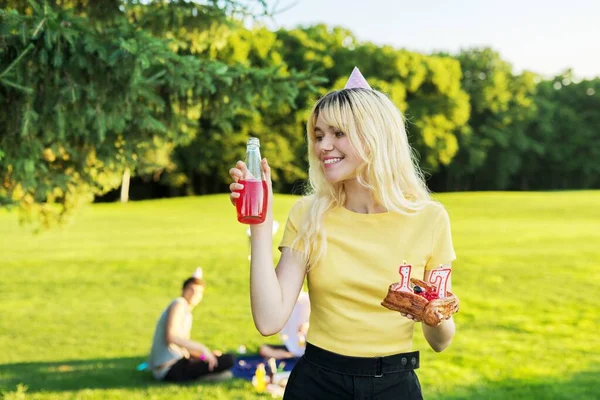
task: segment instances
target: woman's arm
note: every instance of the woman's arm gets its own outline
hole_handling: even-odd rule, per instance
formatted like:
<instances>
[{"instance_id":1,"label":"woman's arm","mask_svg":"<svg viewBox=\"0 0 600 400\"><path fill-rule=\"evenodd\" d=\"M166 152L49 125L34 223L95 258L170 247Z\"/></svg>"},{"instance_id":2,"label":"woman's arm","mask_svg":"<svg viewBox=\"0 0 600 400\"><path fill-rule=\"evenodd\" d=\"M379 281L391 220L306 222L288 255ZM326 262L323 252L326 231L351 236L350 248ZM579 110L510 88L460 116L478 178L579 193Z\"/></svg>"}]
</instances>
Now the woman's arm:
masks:
<instances>
[{"instance_id":1,"label":"woman's arm","mask_svg":"<svg viewBox=\"0 0 600 400\"><path fill-rule=\"evenodd\" d=\"M252 260L250 281L251 291L251 306L255 324L260 333L265 336L273 335L281 331L291 314L305 277L305 262L297 252L288 248L284 248L276 269L273 268L272 253L272 242L264 240L265 244L260 243L260 238L255 238L252 244ZM259 254L264 257L256 256Z\"/></svg>"},{"instance_id":2,"label":"woman's arm","mask_svg":"<svg viewBox=\"0 0 600 400\"><path fill-rule=\"evenodd\" d=\"M453 339L455 332L455 324L452 317L447 320L442 321L442 323L435 327L431 327L423 323L422 327L425 338L433 350L437 352L440 352L447 348ZM431 274L433 270L425 270L424 282L428 282ZM451 281L451 276L448 276L447 285L446 287L449 292L452 288Z\"/></svg>"},{"instance_id":3,"label":"woman's arm","mask_svg":"<svg viewBox=\"0 0 600 400\"><path fill-rule=\"evenodd\" d=\"M269 190L269 201L266 219L264 223L251 226L251 256L250 285L252 313L255 325L260 333L264 336L276 334L282 329L290 316L303 284L306 272L306 263L301 255L297 252L288 248L284 248L276 269L274 268L272 251L273 245L273 235L272 231L273 219L273 200L270 168L267 161L263 158L262 167ZM241 161L229 172L235 182L230 186L232 191L241 189L237 182L243 176L246 166ZM232 203L239 197L232 193Z\"/></svg>"}]
</instances>

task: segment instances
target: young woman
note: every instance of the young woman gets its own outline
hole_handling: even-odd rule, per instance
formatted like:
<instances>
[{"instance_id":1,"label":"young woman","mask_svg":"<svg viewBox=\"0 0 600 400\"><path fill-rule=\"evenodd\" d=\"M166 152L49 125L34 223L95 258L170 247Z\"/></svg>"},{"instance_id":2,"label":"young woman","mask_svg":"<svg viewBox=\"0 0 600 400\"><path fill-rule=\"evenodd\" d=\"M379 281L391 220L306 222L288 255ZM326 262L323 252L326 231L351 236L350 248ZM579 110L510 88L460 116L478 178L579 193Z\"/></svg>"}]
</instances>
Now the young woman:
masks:
<instances>
[{"instance_id":1,"label":"young woman","mask_svg":"<svg viewBox=\"0 0 600 400\"><path fill-rule=\"evenodd\" d=\"M399 280L398 269L405 261L412 265L412 276L428 281L431 271L443 264L447 268L455 258L448 215L442 206L431 199L408 142L403 119L400 112L387 96L370 88L356 68L345 89L329 93L316 103L307 124L308 138L310 193L298 201L290 212L280 248L281 257L275 270L272 259L272 200L265 223L251 227L251 307L255 324L262 335L270 335L279 331L287 322L306 275L308 280L311 312L306 351L290 375L284 399L422 399L421 388L414 370L419 367L419 353L411 348L416 317L391 311L381 306L390 284ZM453 319L449 318L436 327L422 326L424 336L434 351L443 351L450 343L456 330ZM243 186L237 182L247 172L244 163L239 161L231 171L231 200L235 203ZM267 183L271 183L269 166L265 158L262 165Z\"/></svg>"}]
</instances>

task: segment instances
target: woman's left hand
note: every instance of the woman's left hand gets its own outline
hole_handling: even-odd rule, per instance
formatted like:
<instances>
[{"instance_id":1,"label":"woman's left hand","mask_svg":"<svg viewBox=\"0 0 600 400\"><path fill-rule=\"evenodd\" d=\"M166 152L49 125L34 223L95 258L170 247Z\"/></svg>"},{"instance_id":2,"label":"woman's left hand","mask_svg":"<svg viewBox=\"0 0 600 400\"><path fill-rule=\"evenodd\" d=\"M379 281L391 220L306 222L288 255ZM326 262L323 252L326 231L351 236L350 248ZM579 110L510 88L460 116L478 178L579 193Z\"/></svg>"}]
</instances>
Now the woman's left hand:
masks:
<instances>
[{"instance_id":1,"label":"woman's left hand","mask_svg":"<svg viewBox=\"0 0 600 400\"><path fill-rule=\"evenodd\" d=\"M401 314L402 316L409 319L413 320L415 322L421 322L421 320L410 314L402 313Z\"/></svg>"}]
</instances>

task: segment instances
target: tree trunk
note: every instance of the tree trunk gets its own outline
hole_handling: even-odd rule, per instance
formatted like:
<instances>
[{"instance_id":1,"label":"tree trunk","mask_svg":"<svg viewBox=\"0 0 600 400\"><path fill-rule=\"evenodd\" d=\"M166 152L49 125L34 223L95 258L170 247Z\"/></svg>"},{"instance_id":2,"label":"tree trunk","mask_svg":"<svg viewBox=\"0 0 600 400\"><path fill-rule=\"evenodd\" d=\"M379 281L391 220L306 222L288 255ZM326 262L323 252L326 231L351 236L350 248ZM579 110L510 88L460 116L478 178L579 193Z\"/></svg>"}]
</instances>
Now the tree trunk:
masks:
<instances>
[{"instance_id":1,"label":"tree trunk","mask_svg":"<svg viewBox=\"0 0 600 400\"><path fill-rule=\"evenodd\" d=\"M122 178L121 192L120 199L121 203L125 203L128 202L129 198L130 175L130 170L129 168L125 168Z\"/></svg>"},{"instance_id":2,"label":"tree trunk","mask_svg":"<svg viewBox=\"0 0 600 400\"><path fill-rule=\"evenodd\" d=\"M194 196L196 191L195 187L195 176L193 171L188 171L187 175L186 194L188 196Z\"/></svg>"}]
</instances>

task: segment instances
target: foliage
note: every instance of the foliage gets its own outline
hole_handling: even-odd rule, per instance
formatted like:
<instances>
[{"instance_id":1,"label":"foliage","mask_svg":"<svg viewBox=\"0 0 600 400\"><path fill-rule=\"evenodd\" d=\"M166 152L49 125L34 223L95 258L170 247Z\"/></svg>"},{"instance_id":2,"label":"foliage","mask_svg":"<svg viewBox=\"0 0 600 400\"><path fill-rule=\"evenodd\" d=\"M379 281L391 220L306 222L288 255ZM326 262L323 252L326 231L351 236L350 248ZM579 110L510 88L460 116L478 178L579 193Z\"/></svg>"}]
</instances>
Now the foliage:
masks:
<instances>
[{"instance_id":1,"label":"foliage","mask_svg":"<svg viewBox=\"0 0 600 400\"><path fill-rule=\"evenodd\" d=\"M529 122L526 133L540 145L531 148L523 155L523 168L519 177L514 180L513 188L538 189L549 187L557 189L592 188L600 186L600 112L600 79L586 80L574 83L571 71L567 71L551 80L541 82L537 87L535 99L537 113Z\"/></svg>"},{"instance_id":2,"label":"foliage","mask_svg":"<svg viewBox=\"0 0 600 400\"><path fill-rule=\"evenodd\" d=\"M68 213L78 202L91 200L92 196L119 186L121 173L127 167L135 170L142 156L161 148L190 142L200 135L210 138L205 126L226 131L231 130L232 121L240 111L256 112L254 100L259 97L264 104L293 104L299 81L309 81L304 74L284 70L279 66L255 67L239 63L227 63L198 55L173 50L176 40L168 41L137 25L138 19L143 26L148 21L124 6L102 14L80 2L76 7L52 7L31 1L26 8L2 10L2 49L0 55L0 125L3 129L0 138L0 174L3 184L0 194L3 204L14 204L28 210L24 215L31 217L40 212L44 223L50 222L57 212ZM162 2L156 13L171 9L189 11L187 2ZM189 19L210 20L209 30L214 28L216 14L225 19L225 11L206 16L199 11ZM139 7L133 2L132 8L139 11Z\"/></svg>"},{"instance_id":3,"label":"foliage","mask_svg":"<svg viewBox=\"0 0 600 400\"><path fill-rule=\"evenodd\" d=\"M433 191L600 188L599 167L600 78L577 82L570 71L546 80L528 71L518 73L491 48L462 49L458 54L425 54L359 41L350 30L321 24L269 31L256 16L269 15L267 2L260 0L147 1L25 0L0 1L0 206L20 207L22 219L47 224L80 205L120 186L123 170L173 188L172 193L203 194L227 191L229 167L243 157L248 136L260 137L262 154L271 161L275 191L296 193L307 172L305 129L307 116L315 101L328 91L342 88L352 68L358 65L373 87L387 93L405 115L409 135Z\"/></svg>"},{"instance_id":4,"label":"foliage","mask_svg":"<svg viewBox=\"0 0 600 400\"><path fill-rule=\"evenodd\" d=\"M429 56L385 46L381 47L371 43L362 43L357 41L350 31L340 28L329 28L323 24L295 29L290 31L282 30L277 32L283 43L283 56L289 65L299 69L310 65L318 71L323 71L329 82L318 93L323 94L329 90L341 89L353 67L357 65L373 87L387 93L399 108L405 113L412 144L420 154L422 167L431 172L435 171L439 166L449 164L458 149L455 131L466 124L469 116L468 96L460 87L461 70L459 64L450 57ZM298 102L308 109L317 98L310 96L300 97Z\"/></svg>"},{"instance_id":5,"label":"foliage","mask_svg":"<svg viewBox=\"0 0 600 400\"><path fill-rule=\"evenodd\" d=\"M468 124L459 135L459 151L455 159L442 175L446 190L505 189L509 188L512 179L521 168L521 158L523 153L540 144L528 136L527 129L528 120L536 113L533 98L535 89L534 74L527 72L517 75L513 74L511 65L500 58L499 54L488 48L463 50L457 57L463 72L461 85L470 97L471 113Z\"/></svg>"}]
</instances>

